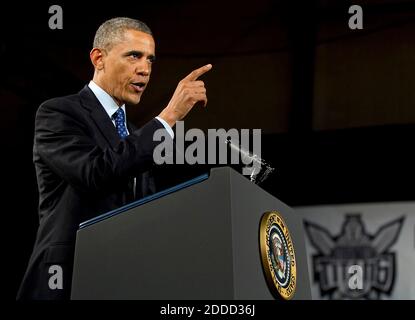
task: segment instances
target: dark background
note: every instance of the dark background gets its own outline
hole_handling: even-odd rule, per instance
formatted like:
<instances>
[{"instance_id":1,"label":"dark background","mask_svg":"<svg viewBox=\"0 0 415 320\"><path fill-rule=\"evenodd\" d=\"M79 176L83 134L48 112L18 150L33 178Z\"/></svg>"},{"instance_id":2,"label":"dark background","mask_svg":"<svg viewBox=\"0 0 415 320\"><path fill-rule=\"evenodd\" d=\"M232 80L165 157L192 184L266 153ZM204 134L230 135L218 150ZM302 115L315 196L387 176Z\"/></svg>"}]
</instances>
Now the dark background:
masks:
<instances>
[{"instance_id":1,"label":"dark background","mask_svg":"<svg viewBox=\"0 0 415 320\"><path fill-rule=\"evenodd\" d=\"M32 159L33 125L35 112L42 101L53 97L78 92L92 77L93 69L88 57L95 31L104 20L117 16L127 16L145 21L154 32L157 58L149 87L139 105L127 109L129 120L139 125L157 115L167 104L179 80L192 70L207 63L213 63L213 70L204 76L209 98L208 109L194 109L186 119L186 127L209 128L262 128L262 156L275 166L276 172L262 187L291 206L334 203L400 201L415 199L413 183L415 177L413 149L415 133L415 1L381 0L351 1L334 0L282 1L258 0L250 2L217 1L162 1L97 3L58 1L30 4L17 3L2 7L1 74L1 120L3 160L3 215L14 218L11 223L4 223L11 249L9 259L12 270L7 280L13 297L20 282L33 246L37 225L37 188ZM364 13L364 30L350 30L348 8L353 4L361 5ZM63 30L50 30L48 7L54 4L62 5L63 12Z\"/></svg>"}]
</instances>

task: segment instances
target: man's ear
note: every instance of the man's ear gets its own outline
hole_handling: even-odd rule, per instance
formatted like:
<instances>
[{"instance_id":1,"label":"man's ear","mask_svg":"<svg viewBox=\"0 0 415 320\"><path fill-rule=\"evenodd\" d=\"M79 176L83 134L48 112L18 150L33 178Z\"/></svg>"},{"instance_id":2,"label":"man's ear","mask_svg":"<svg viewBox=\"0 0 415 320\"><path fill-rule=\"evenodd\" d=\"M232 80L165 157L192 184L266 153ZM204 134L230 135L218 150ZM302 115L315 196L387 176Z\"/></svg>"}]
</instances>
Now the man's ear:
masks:
<instances>
[{"instance_id":1,"label":"man's ear","mask_svg":"<svg viewBox=\"0 0 415 320\"><path fill-rule=\"evenodd\" d=\"M97 48L93 48L90 53L90 57L91 61L94 66L96 70L102 70L104 67L104 58L105 54L104 50Z\"/></svg>"}]
</instances>

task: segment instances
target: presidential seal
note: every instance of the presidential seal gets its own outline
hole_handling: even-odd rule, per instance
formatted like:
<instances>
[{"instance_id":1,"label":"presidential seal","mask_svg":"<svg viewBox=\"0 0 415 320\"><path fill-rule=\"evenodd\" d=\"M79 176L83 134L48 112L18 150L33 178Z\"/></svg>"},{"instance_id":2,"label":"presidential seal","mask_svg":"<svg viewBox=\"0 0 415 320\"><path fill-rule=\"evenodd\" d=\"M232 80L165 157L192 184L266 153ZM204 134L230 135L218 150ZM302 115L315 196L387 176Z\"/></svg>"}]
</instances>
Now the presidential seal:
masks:
<instances>
[{"instance_id":1,"label":"presidential seal","mask_svg":"<svg viewBox=\"0 0 415 320\"><path fill-rule=\"evenodd\" d=\"M293 243L287 226L279 213L275 211L263 213L260 226L260 245L262 264L268 285L273 293L287 300L291 299L294 295L296 287L296 261Z\"/></svg>"}]
</instances>

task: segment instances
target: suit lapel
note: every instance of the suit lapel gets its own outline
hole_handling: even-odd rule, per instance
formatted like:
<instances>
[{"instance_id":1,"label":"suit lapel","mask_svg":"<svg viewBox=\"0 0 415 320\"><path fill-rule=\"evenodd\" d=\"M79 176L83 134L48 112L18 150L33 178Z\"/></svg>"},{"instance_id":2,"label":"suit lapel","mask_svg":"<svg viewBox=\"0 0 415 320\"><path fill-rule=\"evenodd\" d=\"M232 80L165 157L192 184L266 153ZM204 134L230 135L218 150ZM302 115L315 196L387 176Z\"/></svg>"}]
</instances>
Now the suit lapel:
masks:
<instances>
[{"instance_id":1,"label":"suit lapel","mask_svg":"<svg viewBox=\"0 0 415 320\"><path fill-rule=\"evenodd\" d=\"M89 87L86 85L79 93L81 100L83 106L90 111L91 117L104 137L105 137L109 144L114 148L119 144L120 139L115 127L105 110Z\"/></svg>"},{"instance_id":2,"label":"suit lapel","mask_svg":"<svg viewBox=\"0 0 415 320\"><path fill-rule=\"evenodd\" d=\"M81 103L86 109L90 111L91 117L102 134L106 139L112 148L116 148L120 142L120 138L115 127L113 123L106 112L104 108L94 94L87 85L79 92ZM127 188L125 196L127 197L125 203L127 203L134 200L134 191L133 189L134 179L129 177L128 181ZM136 128L131 124L127 124L127 127L130 133Z\"/></svg>"}]
</instances>

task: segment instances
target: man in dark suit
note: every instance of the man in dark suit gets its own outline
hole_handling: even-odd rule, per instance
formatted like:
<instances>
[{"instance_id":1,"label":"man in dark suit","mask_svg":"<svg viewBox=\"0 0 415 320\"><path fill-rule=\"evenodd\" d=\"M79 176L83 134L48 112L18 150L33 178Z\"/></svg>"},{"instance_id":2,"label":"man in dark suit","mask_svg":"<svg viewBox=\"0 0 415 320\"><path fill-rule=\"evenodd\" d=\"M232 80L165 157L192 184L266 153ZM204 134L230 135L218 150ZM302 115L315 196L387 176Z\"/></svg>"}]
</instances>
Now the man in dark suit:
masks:
<instances>
[{"instance_id":1,"label":"man in dark suit","mask_svg":"<svg viewBox=\"0 0 415 320\"><path fill-rule=\"evenodd\" d=\"M18 299L69 299L76 232L80 222L119 207L133 200L154 192L155 187L149 171L154 165L153 151L158 142L152 141L155 130L167 130L173 139L172 128L177 121L183 119L197 102L207 103L206 91L203 82L196 79L212 68L210 64L193 71L179 83L168 105L157 117L138 129L126 121L125 104L138 104L149 81L155 54L155 44L150 29L142 22L127 18L114 18L103 23L96 32L90 57L95 69L92 81L77 94L48 100L40 106L36 115L33 155L39 190L39 227L32 255L18 294ZM63 281L56 278L59 272Z\"/></svg>"}]
</instances>

